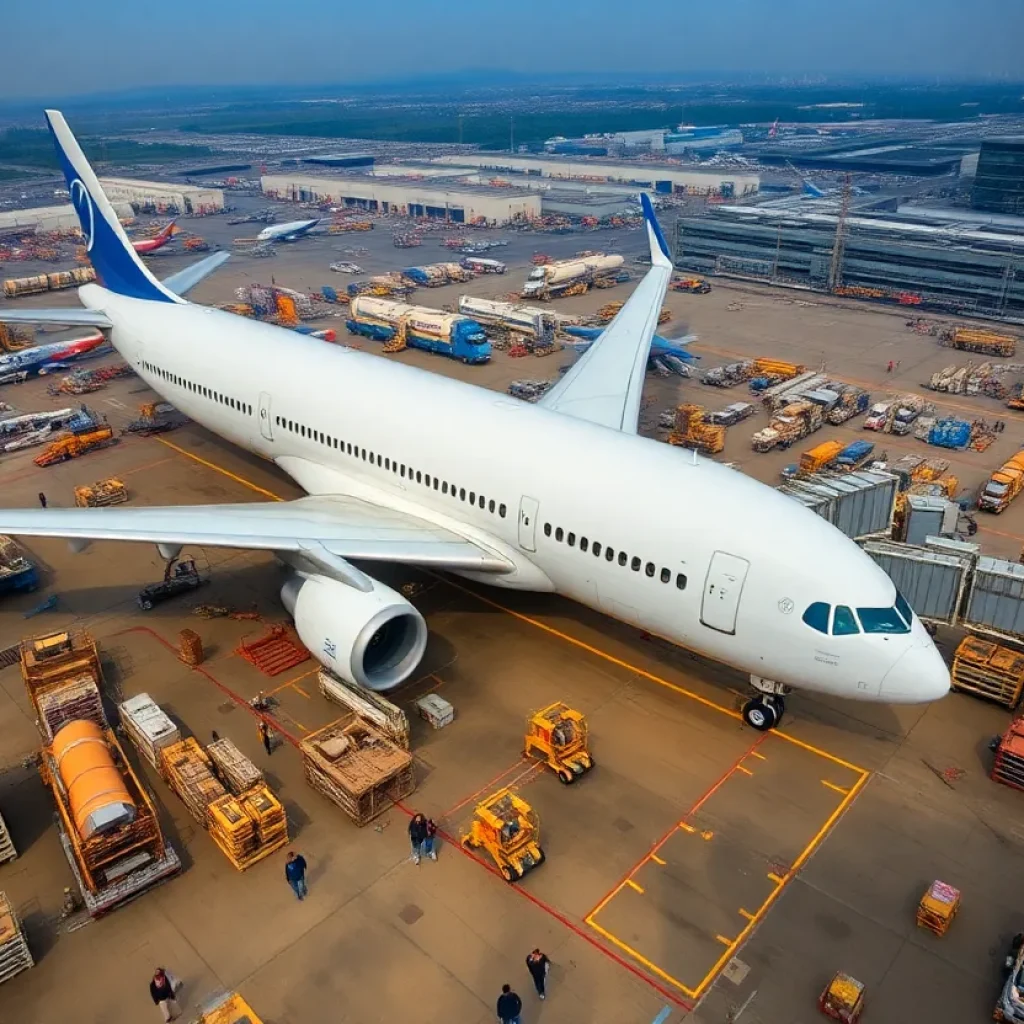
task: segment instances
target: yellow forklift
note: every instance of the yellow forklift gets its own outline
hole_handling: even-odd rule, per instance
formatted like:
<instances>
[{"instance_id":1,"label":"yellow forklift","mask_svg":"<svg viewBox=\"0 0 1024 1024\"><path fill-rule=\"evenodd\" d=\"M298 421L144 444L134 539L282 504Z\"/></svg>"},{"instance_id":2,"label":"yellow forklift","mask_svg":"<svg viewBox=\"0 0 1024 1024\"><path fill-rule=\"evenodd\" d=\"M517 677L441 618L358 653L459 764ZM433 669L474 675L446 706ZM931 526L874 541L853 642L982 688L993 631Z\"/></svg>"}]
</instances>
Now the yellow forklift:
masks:
<instances>
[{"instance_id":1,"label":"yellow forklift","mask_svg":"<svg viewBox=\"0 0 1024 1024\"><path fill-rule=\"evenodd\" d=\"M506 881L511 884L519 880L528 871L544 862L545 856L539 844L539 820L532 808L509 789L503 789L484 800L476 807L470 832L461 838L462 846L471 849L485 849Z\"/></svg>"},{"instance_id":2,"label":"yellow forklift","mask_svg":"<svg viewBox=\"0 0 1024 1024\"><path fill-rule=\"evenodd\" d=\"M588 749L588 727L583 715L561 702L556 702L539 711L528 720L524 744L525 757L538 757L552 769L563 784L570 784L593 767L593 759Z\"/></svg>"}]
</instances>

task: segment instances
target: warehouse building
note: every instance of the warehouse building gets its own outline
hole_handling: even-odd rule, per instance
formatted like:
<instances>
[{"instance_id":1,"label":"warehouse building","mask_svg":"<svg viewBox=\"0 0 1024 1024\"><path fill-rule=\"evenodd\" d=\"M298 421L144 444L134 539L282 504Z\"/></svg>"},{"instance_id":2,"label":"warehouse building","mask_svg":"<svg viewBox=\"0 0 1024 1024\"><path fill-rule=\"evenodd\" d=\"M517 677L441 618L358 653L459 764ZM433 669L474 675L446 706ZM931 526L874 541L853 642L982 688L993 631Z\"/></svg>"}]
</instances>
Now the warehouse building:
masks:
<instances>
[{"instance_id":1,"label":"warehouse building","mask_svg":"<svg viewBox=\"0 0 1024 1024\"><path fill-rule=\"evenodd\" d=\"M999 213L1024 216L1024 138L988 139L982 144L975 175L972 193L972 206L976 209Z\"/></svg>"},{"instance_id":2,"label":"warehouse building","mask_svg":"<svg viewBox=\"0 0 1024 1024\"><path fill-rule=\"evenodd\" d=\"M504 153L479 153L435 158L434 163L457 167L474 167L497 171L513 171L545 177L581 180L595 182L616 182L629 184L663 193L717 194L729 197L757 194L760 183L759 175L748 171L692 169L673 164L638 163L634 164L603 161L575 161L553 157L534 157L514 156Z\"/></svg>"},{"instance_id":3,"label":"warehouse building","mask_svg":"<svg viewBox=\"0 0 1024 1024\"><path fill-rule=\"evenodd\" d=\"M24 209L9 211L0 211L0 235L8 235L78 230L80 221L71 203L65 205ZM130 204L123 202L112 202L115 213L122 222L130 222L134 217L134 211Z\"/></svg>"},{"instance_id":4,"label":"warehouse building","mask_svg":"<svg viewBox=\"0 0 1024 1024\"><path fill-rule=\"evenodd\" d=\"M224 193L220 189L169 182L154 182L123 178L101 177L100 182L108 198L112 201L128 202L141 211L169 215L181 215L213 213L224 209Z\"/></svg>"},{"instance_id":5,"label":"warehouse building","mask_svg":"<svg viewBox=\"0 0 1024 1024\"><path fill-rule=\"evenodd\" d=\"M418 217L428 217L460 223L483 223L498 225L539 217L541 213L541 195L526 189L496 188L466 184L429 184L420 180L380 179L370 176L343 178L291 175L267 175L261 179L263 192L267 195L299 202L328 202L334 205L356 207L372 211Z\"/></svg>"},{"instance_id":6,"label":"warehouse building","mask_svg":"<svg viewBox=\"0 0 1024 1024\"><path fill-rule=\"evenodd\" d=\"M636 192L632 196L600 191L584 192L579 190L559 189L552 188L542 193L541 207L544 215L562 215L576 219L588 217L600 220L616 216L622 216L637 208L638 201Z\"/></svg>"},{"instance_id":7,"label":"warehouse building","mask_svg":"<svg viewBox=\"0 0 1024 1024\"><path fill-rule=\"evenodd\" d=\"M849 295L898 301L906 305L997 316L1024 315L1024 234L958 224L940 226L883 215L858 214L847 218L839 282ZM810 212L802 214L789 208L721 206L704 217L680 217L676 227L676 265L689 271L739 277L821 290L828 288L838 218L835 214Z\"/></svg>"},{"instance_id":8,"label":"warehouse building","mask_svg":"<svg viewBox=\"0 0 1024 1024\"><path fill-rule=\"evenodd\" d=\"M309 156L301 158L301 163L330 167L357 168L372 168L376 159L372 154L365 152L352 152L350 153L340 153Z\"/></svg>"}]
</instances>

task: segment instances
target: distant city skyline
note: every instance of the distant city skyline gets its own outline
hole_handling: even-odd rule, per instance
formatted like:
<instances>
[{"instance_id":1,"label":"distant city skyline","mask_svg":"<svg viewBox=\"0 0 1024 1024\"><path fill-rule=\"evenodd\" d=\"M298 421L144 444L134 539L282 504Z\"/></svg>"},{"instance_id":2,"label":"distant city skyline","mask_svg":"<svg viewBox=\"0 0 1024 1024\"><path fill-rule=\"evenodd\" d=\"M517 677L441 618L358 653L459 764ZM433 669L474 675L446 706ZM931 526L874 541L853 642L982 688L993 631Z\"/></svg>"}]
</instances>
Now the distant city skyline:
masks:
<instances>
[{"instance_id":1,"label":"distant city skyline","mask_svg":"<svg viewBox=\"0 0 1024 1024\"><path fill-rule=\"evenodd\" d=\"M814 0L721 0L713 5L659 4L649 18L607 0L519 0L512 4L482 4L477 0L394 0L385 5L340 5L314 0L284 6L264 0L215 4L183 0L154 9L117 0L94 0L86 6L58 0L42 8L22 0L10 0L4 16L4 99L70 97L100 92L180 86L300 85L330 82L362 82L493 67L526 75L566 72L747 75L753 73L797 79L805 75L917 76L945 79L1023 77L1024 3L1005 0L853 0L837 6Z\"/></svg>"}]
</instances>

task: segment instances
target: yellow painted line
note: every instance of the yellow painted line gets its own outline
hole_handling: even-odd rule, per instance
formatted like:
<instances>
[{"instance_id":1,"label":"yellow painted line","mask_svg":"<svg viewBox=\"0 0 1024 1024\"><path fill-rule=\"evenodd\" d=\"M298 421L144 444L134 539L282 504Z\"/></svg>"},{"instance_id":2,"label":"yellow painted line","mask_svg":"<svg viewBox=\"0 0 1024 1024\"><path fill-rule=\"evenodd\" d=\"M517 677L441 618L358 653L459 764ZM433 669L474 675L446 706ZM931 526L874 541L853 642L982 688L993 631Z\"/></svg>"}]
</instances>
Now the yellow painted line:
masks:
<instances>
[{"instance_id":1,"label":"yellow painted line","mask_svg":"<svg viewBox=\"0 0 1024 1024\"><path fill-rule=\"evenodd\" d=\"M744 773L749 776L753 776L753 772L745 767L741 765L736 765L736 770Z\"/></svg>"},{"instance_id":2,"label":"yellow painted line","mask_svg":"<svg viewBox=\"0 0 1024 1024\"><path fill-rule=\"evenodd\" d=\"M783 878L774 873L768 873L767 878L779 885L783 884Z\"/></svg>"},{"instance_id":3,"label":"yellow painted line","mask_svg":"<svg viewBox=\"0 0 1024 1024\"><path fill-rule=\"evenodd\" d=\"M301 687L296 684L292 684L292 689L307 699L311 699L308 693L305 692Z\"/></svg>"},{"instance_id":4,"label":"yellow painted line","mask_svg":"<svg viewBox=\"0 0 1024 1024\"><path fill-rule=\"evenodd\" d=\"M678 827L683 830L689 833L693 833L696 832L695 827L691 826L684 822L679 822Z\"/></svg>"},{"instance_id":5,"label":"yellow painted line","mask_svg":"<svg viewBox=\"0 0 1024 1024\"><path fill-rule=\"evenodd\" d=\"M761 753L757 751L751 751L748 755L756 758L762 760L767 760L766 756Z\"/></svg>"},{"instance_id":6,"label":"yellow painted line","mask_svg":"<svg viewBox=\"0 0 1024 1024\"><path fill-rule=\"evenodd\" d=\"M627 954L653 974L670 984L688 996L693 997L697 994L680 981L660 968L637 951L614 935L593 921L593 913L584 920L590 927L608 941Z\"/></svg>"},{"instance_id":7,"label":"yellow painted line","mask_svg":"<svg viewBox=\"0 0 1024 1024\"><path fill-rule=\"evenodd\" d=\"M588 917L586 921L591 922L594 917L614 898L619 894L626 884L624 880L621 882L601 900ZM598 927L595 923L592 927Z\"/></svg>"},{"instance_id":8,"label":"yellow painted line","mask_svg":"<svg viewBox=\"0 0 1024 1024\"><path fill-rule=\"evenodd\" d=\"M749 921L753 921L755 916L745 909L743 908L739 908L739 914Z\"/></svg>"},{"instance_id":9,"label":"yellow painted line","mask_svg":"<svg viewBox=\"0 0 1024 1024\"><path fill-rule=\"evenodd\" d=\"M213 470L274 501L285 501L282 497L247 480L214 463L207 460L163 438L155 437L157 442L202 465Z\"/></svg>"},{"instance_id":10,"label":"yellow painted line","mask_svg":"<svg viewBox=\"0 0 1024 1024\"><path fill-rule=\"evenodd\" d=\"M756 925L762 920L785 887L786 883L792 879L840 817L856 798L870 776L869 772L863 770L861 776L848 793L796 859L787 874L786 879L781 879L773 873L767 876L778 883L775 889L754 914L742 931L705 976L689 994L697 999L715 979Z\"/></svg>"},{"instance_id":11,"label":"yellow painted line","mask_svg":"<svg viewBox=\"0 0 1024 1024\"><path fill-rule=\"evenodd\" d=\"M716 935L716 940L728 947L732 946L735 940L731 940L725 937L720 935Z\"/></svg>"},{"instance_id":12,"label":"yellow painted line","mask_svg":"<svg viewBox=\"0 0 1024 1024\"><path fill-rule=\"evenodd\" d=\"M626 884L634 890L641 894L645 893L645 889L631 879L627 879Z\"/></svg>"},{"instance_id":13,"label":"yellow painted line","mask_svg":"<svg viewBox=\"0 0 1024 1024\"><path fill-rule=\"evenodd\" d=\"M295 684L319 671L319 665L318 667L304 672L289 680L280 684L271 690L267 691L267 695L272 695L277 693L286 688L293 687Z\"/></svg>"},{"instance_id":14,"label":"yellow painted line","mask_svg":"<svg viewBox=\"0 0 1024 1024\"><path fill-rule=\"evenodd\" d=\"M650 859L661 866L665 866L666 862L655 854L651 854Z\"/></svg>"},{"instance_id":15,"label":"yellow painted line","mask_svg":"<svg viewBox=\"0 0 1024 1024\"><path fill-rule=\"evenodd\" d=\"M849 790L845 789L826 780L820 780L823 785L841 794L846 795L848 794Z\"/></svg>"}]
</instances>

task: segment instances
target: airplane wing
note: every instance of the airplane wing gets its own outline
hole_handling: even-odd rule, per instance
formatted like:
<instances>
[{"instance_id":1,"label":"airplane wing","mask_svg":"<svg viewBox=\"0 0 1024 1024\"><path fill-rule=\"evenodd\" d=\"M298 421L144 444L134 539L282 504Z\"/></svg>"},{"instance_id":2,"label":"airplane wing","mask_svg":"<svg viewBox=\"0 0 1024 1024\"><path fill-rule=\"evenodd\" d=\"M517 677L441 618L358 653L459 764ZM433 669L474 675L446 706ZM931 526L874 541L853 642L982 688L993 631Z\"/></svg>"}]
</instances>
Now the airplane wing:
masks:
<instances>
[{"instance_id":1,"label":"airplane wing","mask_svg":"<svg viewBox=\"0 0 1024 1024\"><path fill-rule=\"evenodd\" d=\"M48 324L74 326L87 326L106 329L113 325L103 312L81 308L35 309L10 310L0 307L0 322L13 323Z\"/></svg>"},{"instance_id":2,"label":"airplane wing","mask_svg":"<svg viewBox=\"0 0 1024 1024\"><path fill-rule=\"evenodd\" d=\"M172 292L179 296L183 296L200 282L217 269L230 258L231 252L217 252L182 270L164 279L161 283Z\"/></svg>"},{"instance_id":3,"label":"airplane wing","mask_svg":"<svg viewBox=\"0 0 1024 1024\"><path fill-rule=\"evenodd\" d=\"M126 508L0 509L0 534L68 538L75 547L96 540L151 542L172 547L191 545L267 550L301 556L330 574L346 576L346 570L361 576L341 561L351 559L500 573L515 568L504 557L454 532L408 514L348 496L314 496L278 503Z\"/></svg>"},{"instance_id":4,"label":"airplane wing","mask_svg":"<svg viewBox=\"0 0 1024 1024\"><path fill-rule=\"evenodd\" d=\"M637 432L641 396L648 357L672 271L668 247L656 219L648 195L641 194L651 251L652 267L608 327L573 367L537 403L544 408L628 433Z\"/></svg>"}]
</instances>

